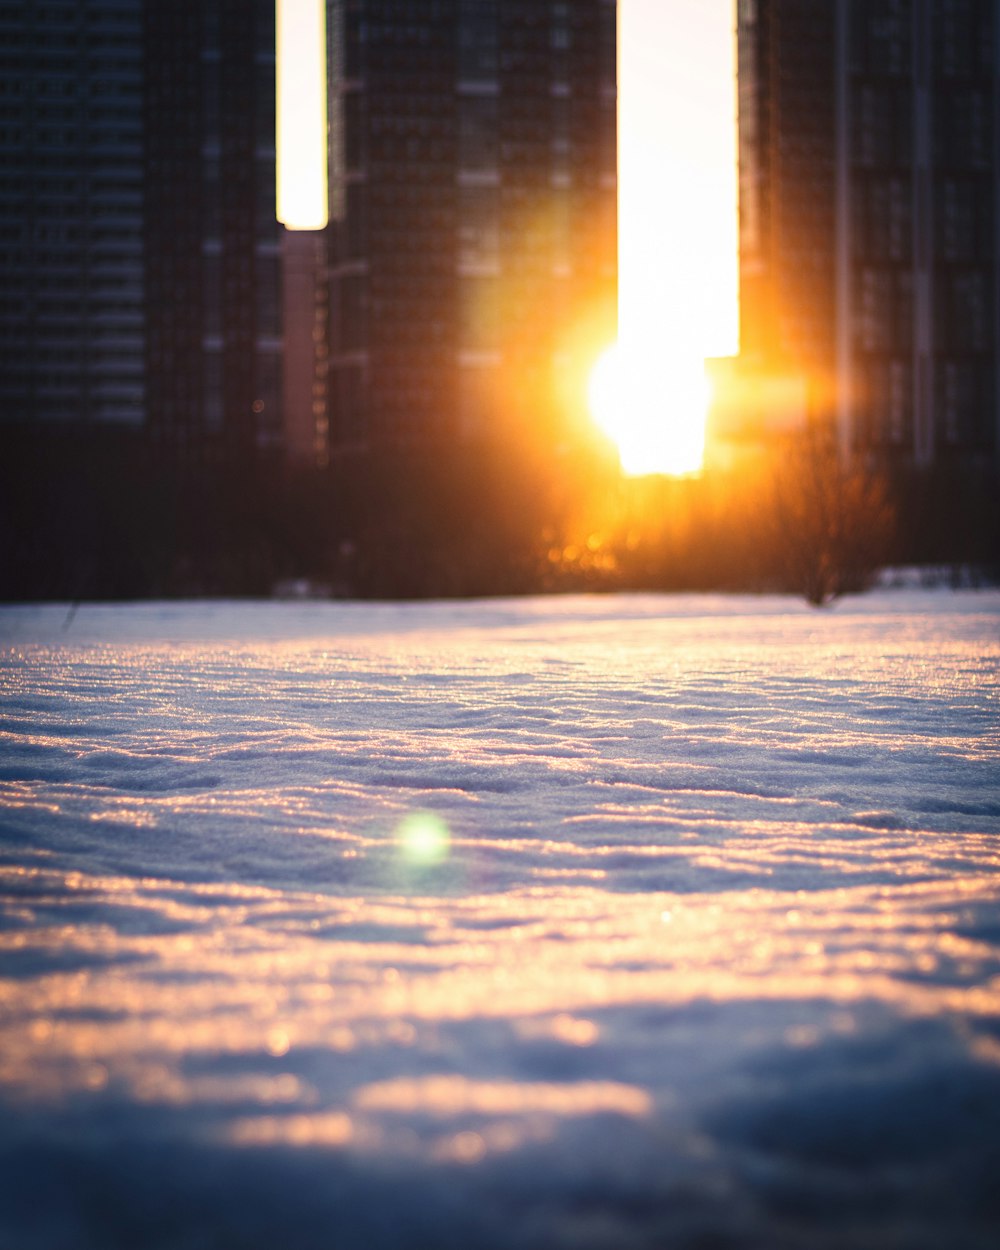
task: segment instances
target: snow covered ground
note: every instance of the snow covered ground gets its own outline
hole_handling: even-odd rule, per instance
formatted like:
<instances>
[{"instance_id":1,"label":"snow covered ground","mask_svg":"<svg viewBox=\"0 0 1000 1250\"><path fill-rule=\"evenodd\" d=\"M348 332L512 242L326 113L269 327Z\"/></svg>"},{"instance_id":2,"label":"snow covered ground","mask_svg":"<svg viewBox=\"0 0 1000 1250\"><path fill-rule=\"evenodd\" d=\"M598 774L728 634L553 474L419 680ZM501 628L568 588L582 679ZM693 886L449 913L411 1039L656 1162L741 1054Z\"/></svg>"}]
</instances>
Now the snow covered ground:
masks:
<instances>
[{"instance_id":1,"label":"snow covered ground","mask_svg":"<svg viewBox=\"0 0 1000 1250\"><path fill-rule=\"evenodd\" d=\"M883 590L818 613L790 599L635 596L413 605L208 603L0 608L0 1246L7 1250L269 1250L751 1248L994 1249L1000 1242L1000 592Z\"/></svg>"}]
</instances>

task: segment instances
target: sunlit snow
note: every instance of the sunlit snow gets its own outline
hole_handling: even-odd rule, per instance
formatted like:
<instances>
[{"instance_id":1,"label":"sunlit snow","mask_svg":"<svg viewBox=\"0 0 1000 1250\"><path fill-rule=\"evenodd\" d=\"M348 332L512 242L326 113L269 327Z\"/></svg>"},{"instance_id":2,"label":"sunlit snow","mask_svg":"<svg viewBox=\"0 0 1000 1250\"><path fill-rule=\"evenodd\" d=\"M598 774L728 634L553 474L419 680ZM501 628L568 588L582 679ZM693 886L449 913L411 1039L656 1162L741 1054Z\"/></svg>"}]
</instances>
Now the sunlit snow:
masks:
<instances>
[{"instance_id":1,"label":"sunlit snow","mask_svg":"<svg viewBox=\"0 0 1000 1250\"><path fill-rule=\"evenodd\" d=\"M1000 592L883 590L818 613L786 598L581 597L416 605L228 603L0 608L0 1245L33 1250L367 1248L877 1247L994 1248L1000 1228L1000 742L997 711Z\"/></svg>"}]
</instances>

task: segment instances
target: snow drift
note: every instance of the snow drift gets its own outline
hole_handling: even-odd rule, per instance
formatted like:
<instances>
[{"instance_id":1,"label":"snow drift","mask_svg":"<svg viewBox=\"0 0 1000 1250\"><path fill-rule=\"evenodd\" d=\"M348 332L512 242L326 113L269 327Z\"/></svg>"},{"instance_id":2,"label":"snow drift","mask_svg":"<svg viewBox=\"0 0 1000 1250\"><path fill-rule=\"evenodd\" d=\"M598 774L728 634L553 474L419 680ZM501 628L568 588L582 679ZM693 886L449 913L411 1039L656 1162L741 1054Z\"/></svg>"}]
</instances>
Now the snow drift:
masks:
<instances>
[{"instance_id":1,"label":"snow drift","mask_svg":"<svg viewBox=\"0 0 1000 1250\"><path fill-rule=\"evenodd\" d=\"M207 603L0 608L0 1245L39 1250L226 1247L768 1247L994 1247L1000 1226L1000 804L997 705L1000 593L884 590L817 615L789 599L633 596L413 605Z\"/></svg>"}]
</instances>

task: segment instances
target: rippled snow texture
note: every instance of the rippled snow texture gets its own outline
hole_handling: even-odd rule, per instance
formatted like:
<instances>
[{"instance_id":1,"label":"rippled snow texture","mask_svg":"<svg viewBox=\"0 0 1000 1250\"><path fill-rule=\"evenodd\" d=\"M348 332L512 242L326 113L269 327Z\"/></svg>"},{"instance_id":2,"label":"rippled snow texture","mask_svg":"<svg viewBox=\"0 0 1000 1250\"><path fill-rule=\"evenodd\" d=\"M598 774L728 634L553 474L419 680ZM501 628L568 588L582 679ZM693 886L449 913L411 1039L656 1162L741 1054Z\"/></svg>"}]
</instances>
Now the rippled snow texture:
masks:
<instances>
[{"instance_id":1,"label":"rippled snow texture","mask_svg":"<svg viewBox=\"0 0 1000 1250\"><path fill-rule=\"evenodd\" d=\"M760 1247L991 1248L1000 1243L1000 806L997 706L1000 594L883 591L818 614L788 599L616 597L419 605L227 604L0 608L0 1246L42 1250L366 1247Z\"/></svg>"}]
</instances>

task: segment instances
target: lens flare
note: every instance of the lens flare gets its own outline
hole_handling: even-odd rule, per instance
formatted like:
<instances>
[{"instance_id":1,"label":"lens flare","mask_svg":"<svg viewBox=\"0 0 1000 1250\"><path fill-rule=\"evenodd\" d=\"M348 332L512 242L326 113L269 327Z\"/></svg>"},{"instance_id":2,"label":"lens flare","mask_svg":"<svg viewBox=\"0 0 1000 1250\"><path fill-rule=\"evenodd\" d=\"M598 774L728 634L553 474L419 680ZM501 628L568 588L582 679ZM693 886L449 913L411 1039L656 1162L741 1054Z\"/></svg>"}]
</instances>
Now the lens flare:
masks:
<instances>
[{"instance_id":1,"label":"lens flare","mask_svg":"<svg viewBox=\"0 0 1000 1250\"><path fill-rule=\"evenodd\" d=\"M446 858L450 849L450 834L446 822L434 813L420 811L410 814L400 824L397 831L397 841L405 858L415 865L435 865Z\"/></svg>"}]
</instances>

